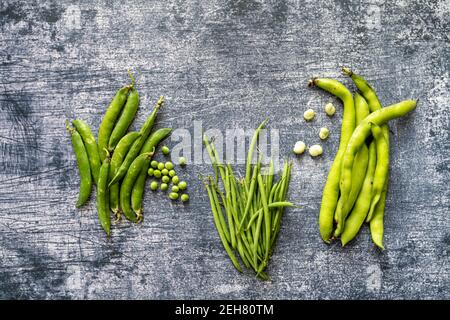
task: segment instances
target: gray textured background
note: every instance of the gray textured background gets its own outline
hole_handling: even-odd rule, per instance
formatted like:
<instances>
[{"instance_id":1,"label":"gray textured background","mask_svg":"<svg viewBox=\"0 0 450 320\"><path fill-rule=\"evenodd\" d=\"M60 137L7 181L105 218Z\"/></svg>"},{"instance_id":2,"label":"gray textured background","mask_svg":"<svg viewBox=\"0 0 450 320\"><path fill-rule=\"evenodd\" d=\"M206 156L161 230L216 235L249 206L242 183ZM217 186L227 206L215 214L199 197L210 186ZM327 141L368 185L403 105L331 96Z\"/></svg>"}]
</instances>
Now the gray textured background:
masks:
<instances>
[{"instance_id":1,"label":"gray textured background","mask_svg":"<svg viewBox=\"0 0 450 320\"><path fill-rule=\"evenodd\" d=\"M134 299L189 298L450 298L450 223L449 206L450 0L381 1L259 1L253 0L175 1L105 1L91 0L75 4L71 1L2 1L0 5L0 298L130 298ZM63 122L68 117L85 119L97 130L106 106L117 88L128 81L125 69L136 67L142 71L138 81L142 102L134 127L140 126L161 93L168 97L157 125L192 129L193 120L202 121L205 129L254 128L264 117L269 116L269 128L280 129L281 156L288 156L296 139L316 143L318 129L325 124L332 129L331 137L324 144L324 156L318 159L303 156L295 160L290 196L293 201L304 204L303 209L287 210L278 244L268 269L273 281L260 282L249 271L239 275L232 267L215 231L206 196L196 175L211 171L208 165L191 165L179 175L188 180L192 200L188 206L171 204L163 194L145 193L145 222L137 227L125 222L114 229L112 239L107 241L98 224L94 200L80 210L74 209L79 181L75 160ZM322 243L318 234L317 219L322 187L337 146L342 108L337 101L338 115L331 119L319 112L316 120L307 124L301 118L307 106L319 110L329 101L334 101L328 94L306 88L307 79L316 75L336 77L351 85L338 71L341 65L348 65L371 81L377 89L382 103L389 104L408 98L420 98L418 109L403 119L391 123L391 168L385 227L385 252L374 249L367 228L344 250L337 244L329 246Z\"/></svg>"}]
</instances>

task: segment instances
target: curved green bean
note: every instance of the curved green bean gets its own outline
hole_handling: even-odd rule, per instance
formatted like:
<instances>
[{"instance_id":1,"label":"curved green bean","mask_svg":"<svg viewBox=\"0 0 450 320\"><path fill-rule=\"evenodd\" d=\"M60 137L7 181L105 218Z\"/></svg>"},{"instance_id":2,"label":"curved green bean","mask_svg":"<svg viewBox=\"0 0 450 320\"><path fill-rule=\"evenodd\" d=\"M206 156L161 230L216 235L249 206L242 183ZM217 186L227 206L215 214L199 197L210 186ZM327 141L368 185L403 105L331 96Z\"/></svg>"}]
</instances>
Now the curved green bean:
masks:
<instances>
[{"instance_id":1,"label":"curved green bean","mask_svg":"<svg viewBox=\"0 0 450 320\"><path fill-rule=\"evenodd\" d=\"M367 220L370 221L372 217L376 206L380 199L381 195L386 183L386 178L388 173L389 163L389 147L387 143L384 135L380 127L376 125L372 124L371 130L375 140L377 152L377 163L374 176L374 182L372 188L371 202L370 209L368 215Z\"/></svg>"},{"instance_id":2,"label":"curved green bean","mask_svg":"<svg viewBox=\"0 0 450 320\"><path fill-rule=\"evenodd\" d=\"M95 138L89 126L85 121L78 119L72 121L73 125L79 134L80 134L85 146L88 156L92 175L95 183L97 183L101 164L97 143Z\"/></svg>"},{"instance_id":3,"label":"curved green bean","mask_svg":"<svg viewBox=\"0 0 450 320\"><path fill-rule=\"evenodd\" d=\"M127 219L134 222L138 222L138 218L131 208L131 195L133 186L138 176L142 169L145 164L150 162L153 152L147 152L149 153L144 153L135 158L125 176L120 187L120 206L124 214Z\"/></svg>"},{"instance_id":4,"label":"curved green bean","mask_svg":"<svg viewBox=\"0 0 450 320\"><path fill-rule=\"evenodd\" d=\"M371 133L371 123L375 124L379 126L384 124L390 120L401 117L415 109L418 101L412 100L406 100L401 102L378 110L373 112L362 121L355 130L349 142L343 157L340 177L341 197L343 198L344 204L347 200L351 191L352 179L352 169L356 154L364 143L367 138Z\"/></svg>"},{"instance_id":5,"label":"curved green bean","mask_svg":"<svg viewBox=\"0 0 450 320\"><path fill-rule=\"evenodd\" d=\"M136 89L132 88L128 96L126 103L120 116L115 125L110 137L108 145L108 149L110 152L114 150L117 144L127 131L133 120L135 116L139 106L139 95Z\"/></svg>"},{"instance_id":6,"label":"curved green bean","mask_svg":"<svg viewBox=\"0 0 450 320\"><path fill-rule=\"evenodd\" d=\"M337 205L339 194L339 181L341 169L341 161L346 148L355 127L355 115L354 100L350 91L340 82L332 79L322 78L316 78L309 81L309 86L316 86L336 96L343 102L344 108L339 147L336 155L328 175L327 180L322 193L322 199L319 217L319 224L320 234L324 242L329 243L333 230L334 216Z\"/></svg>"},{"instance_id":7,"label":"curved green bean","mask_svg":"<svg viewBox=\"0 0 450 320\"><path fill-rule=\"evenodd\" d=\"M372 141L369 146L369 160L367 169L362 188L360 192L353 208L345 223L344 229L341 235L341 241L343 247L354 238L360 229L368 213L370 206L371 194L373 181L377 159L376 158L376 146L374 141Z\"/></svg>"},{"instance_id":8,"label":"curved green bean","mask_svg":"<svg viewBox=\"0 0 450 320\"><path fill-rule=\"evenodd\" d=\"M342 197L339 198L335 214L337 225L334 234L335 237L339 237L343 230L346 219L357 198L363 184L369 158L369 151L366 145L364 143L356 155L354 164L352 170L352 187L348 201L344 203ZM368 105L365 99L359 94L355 92L354 99L354 103L356 111L356 125L362 122L370 113Z\"/></svg>"},{"instance_id":9,"label":"curved green bean","mask_svg":"<svg viewBox=\"0 0 450 320\"><path fill-rule=\"evenodd\" d=\"M150 163L144 165L141 172L134 185L132 191L131 202L133 211L135 212L137 216L139 221L142 220L142 202L145 186L145 182L147 177L147 173L150 166ZM160 142L166 138L170 134L172 130L171 128L163 128L156 131L149 136L141 150L140 153L150 152L154 150Z\"/></svg>"},{"instance_id":10,"label":"curved green bean","mask_svg":"<svg viewBox=\"0 0 450 320\"><path fill-rule=\"evenodd\" d=\"M111 185L117 182L125 176L131 164L139 154L152 129L154 123L156 119L158 111L162 105L165 97L161 96L151 114L147 118L140 131L141 136L135 141L130 149L121 165L116 174L111 181L109 185Z\"/></svg>"},{"instance_id":11,"label":"curved green bean","mask_svg":"<svg viewBox=\"0 0 450 320\"><path fill-rule=\"evenodd\" d=\"M118 90L106 111L99 128L98 137L98 145L100 157L101 161L102 161L106 158L106 154L104 150L108 148L108 143L116 121L119 116L122 109L127 99L128 93L133 86L133 82L131 85L128 85Z\"/></svg>"},{"instance_id":12,"label":"curved green bean","mask_svg":"<svg viewBox=\"0 0 450 320\"><path fill-rule=\"evenodd\" d=\"M78 199L76 205L77 208L82 206L89 198L91 192L92 184L92 179L89 160L87 152L84 144L80 134L74 128L70 128L67 120L66 122L66 127L67 131L71 134L71 138L72 144L77 161L80 177L80 186Z\"/></svg>"},{"instance_id":13,"label":"curved green bean","mask_svg":"<svg viewBox=\"0 0 450 320\"><path fill-rule=\"evenodd\" d=\"M386 204L387 186L387 182L383 191L381 194L380 200L376 206L374 213L369 225L371 234L372 240L380 249L384 250L383 241L384 225L383 225L385 205Z\"/></svg>"},{"instance_id":14,"label":"curved green bean","mask_svg":"<svg viewBox=\"0 0 450 320\"><path fill-rule=\"evenodd\" d=\"M139 138L141 134L138 132L130 132L123 137L119 142L116 147L112 156L111 161L109 173L109 180L111 180L117 172L118 169L121 165L126 155L134 141ZM115 221L120 220L121 212L120 214L119 183L116 183L109 186L110 202L110 210L114 213L115 217Z\"/></svg>"},{"instance_id":15,"label":"curved green bean","mask_svg":"<svg viewBox=\"0 0 450 320\"><path fill-rule=\"evenodd\" d=\"M108 186L107 188L108 182L109 173L110 165L110 159L109 155L106 151L107 156L101 166L97 186L97 195L96 200L97 206L97 210L99 221L102 227L108 236L110 235L110 226L111 222L110 221L109 207Z\"/></svg>"},{"instance_id":16,"label":"curved green bean","mask_svg":"<svg viewBox=\"0 0 450 320\"><path fill-rule=\"evenodd\" d=\"M246 165L245 180L248 186L250 184L250 180L252 175L251 170L251 166L252 162L253 154L260 131L264 128L264 127L267 121L267 119L265 119L254 132L252 139L250 143L248 152L247 156Z\"/></svg>"}]
</instances>

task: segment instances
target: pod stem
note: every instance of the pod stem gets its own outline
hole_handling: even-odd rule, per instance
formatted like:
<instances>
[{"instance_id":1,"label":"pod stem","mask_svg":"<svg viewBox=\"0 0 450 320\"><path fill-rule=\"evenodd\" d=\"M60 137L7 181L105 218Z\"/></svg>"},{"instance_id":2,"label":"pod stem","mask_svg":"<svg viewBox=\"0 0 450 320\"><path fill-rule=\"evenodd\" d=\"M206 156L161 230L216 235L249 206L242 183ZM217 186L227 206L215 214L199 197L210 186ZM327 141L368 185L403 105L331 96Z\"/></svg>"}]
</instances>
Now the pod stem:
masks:
<instances>
[{"instance_id":1,"label":"pod stem","mask_svg":"<svg viewBox=\"0 0 450 320\"><path fill-rule=\"evenodd\" d=\"M71 135L76 129L70 127L68 119L65 120L65 125L67 132L69 132Z\"/></svg>"},{"instance_id":2,"label":"pod stem","mask_svg":"<svg viewBox=\"0 0 450 320\"><path fill-rule=\"evenodd\" d=\"M128 86L131 88L133 88L135 83L135 79L130 70L130 69L127 70L128 76L129 76L131 80L131 84Z\"/></svg>"},{"instance_id":3,"label":"pod stem","mask_svg":"<svg viewBox=\"0 0 450 320\"><path fill-rule=\"evenodd\" d=\"M353 73L350 68L344 67L342 67L342 70L344 74L350 77L354 74Z\"/></svg>"},{"instance_id":4,"label":"pod stem","mask_svg":"<svg viewBox=\"0 0 450 320\"><path fill-rule=\"evenodd\" d=\"M315 82L317 78L315 77L313 78L308 80L308 87L313 87L315 86Z\"/></svg>"}]
</instances>

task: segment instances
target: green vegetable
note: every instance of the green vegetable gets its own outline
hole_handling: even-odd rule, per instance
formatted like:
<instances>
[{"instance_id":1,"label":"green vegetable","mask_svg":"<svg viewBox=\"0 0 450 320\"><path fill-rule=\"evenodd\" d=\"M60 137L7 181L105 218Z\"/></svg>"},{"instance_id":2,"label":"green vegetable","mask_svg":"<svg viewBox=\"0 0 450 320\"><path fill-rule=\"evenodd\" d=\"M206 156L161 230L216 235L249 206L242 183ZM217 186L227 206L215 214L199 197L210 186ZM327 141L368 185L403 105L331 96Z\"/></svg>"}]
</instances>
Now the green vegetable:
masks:
<instances>
[{"instance_id":1,"label":"green vegetable","mask_svg":"<svg viewBox=\"0 0 450 320\"><path fill-rule=\"evenodd\" d=\"M169 172L166 168L165 168L161 170L161 174L164 176L168 176Z\"/></svg>"},{"instance_id":2,"label":"green vegetable","mask_svg":"<svg viewBox=\"0 0 450 320\"><path fill-rule=\"evenodd\" d=\"M187 185L188 184L184 181L180 181L178 184L179 189L182 190L186 189Z\"/></svg>"},{"instance_id":3,"label":"green vegetable","mask_svg":"<svg viewBox=\"0 0 450 320\"><path fill-rule=\"evenodd\" d=\"M179 183L179 179L178 176L174 176L173 178L172 176L172 183L174 184L178 184Z\"/></svg>"},{"instance_id":4,"label":"green vegetable","mask_svg":"<svg viewBox=\"0 0 450 320\"><path fill-rule=\"evenodd\" d=\"M151 167L155 169L159 168L158 167L158 161L154 160L152 160L151 163Z\"/></svg>"},{"instance_id":5,"label":"green vegetable","mask_svg":"<svg viewBox=\"0 0 450 320\"><path fill-rule=\"evenodd\" d=\"M171 189L173 193L174 191L175 193L179 192L179 187L175 185L174 186L173 185Z\"/></svg>"},{"instance_id":6,"label":"green vegetable","mask_svg":"<svg viewBox=\"0 0 450 320\"><path fill-rule=\"evenodd\" d=\"M168 190L168 184L166 183L161 183L160 188L163 192L164 191Z\"/></svg>"},{"instance_id":7,"label":"green vegetable","mask_svg":"<svg viewBox=\"0 0 450 320\"><path fill-rule=\"evenodd\" d=\"M88 155L84 144L82 138L78 132L74 128L70 128L67 120L66 123L66 129L71 135L72 144L77 161L80 177L81 179L78 199L75 207L81 207L89 198L91 192L92 184L92 179L90 165Z\"/></svg>"},{"instance_id":8,"label":"green vegetable","mask_svg":"<svg viewBox=\"0 0 450 320\"><path fill-rule=\"evenodd\" d=\"M174 167L173 163L171 162L166 162L165 164L165 168L168 170L172 170Z\"/></svg>"},{"instance_id":9,"label":"green vegetable","mask_svg":"<svg viewBox=\"0 0 450 320\"><path fill-rule=\"evenodd\" d=\"M182 194L181 197L181 201L184 202L188 201L189 199L189 195L187 194Z\"/></svg>"},{"instance_id":10,"label":"green vegetable","mask_svg":"<svg viewBox=\"0 0 450 320\"><path fill-rule=\"evenodd\" d=\"M150 189L154 191L158 189L158 182L156 181L152 181L150 185Z\"/></svg>"},{"instance_id":11,"label":"green vegetable","mask_svg":"<svg viewBox=\"0 0 450 320\"><path fill-rule=\"evenodd\" d=\"M110 235L110 224L111 226L109 207L109 196L107 188L108 181L109 175L110 163L110 159L109 155L107 151L104 151L107 155L100 168L97 186L96 202L97 206L97 210L99 221L102 227L108 236Z\"/></svg>"},{"instance_id":12,"label":"green vegetable","mask_svg":"<svg viewBox=\"0 0 450 320\"><path fill-rule=\"evenodd\" d=\"M166 176L162 176L162 182L165 183L169 183L170 181L170 177Z\"/></svg>"},{"instance_id":13,"label":"green vegetable","mask_svg":"<svg viewBox=\"0 0 450 320\"><path fill-rule=\"evenodd\" d=\"M160 171L164 169L165 167L164 163L160 162L159 162L157 167Z\"/></svg>"},{"instance_id":14,"label":"green vegetable","mask_svg":"<svg viewBox=\"0 0 450 320\"><path fill-rule=\"evenodd\" d=\"M161 149L161 150L164 155L168 155L170 153L170 149L166 146L163 146Z\"/></svg>"},{"instance_id":15,"label":"green vegetable","mask_svg":"<svg viewBox=\"0 0 450 320\"><path fill-rule=\"evenodd\" d=\"M179 165L183 166L186 165L186 158L184 157L179 157L178 161Z\"/></svg>"},{"instance_id":16,"label":"green vegetable","mask_svg":"<svg viewBox=\"0 0 450 320\"><path fill-rule=\"evenodd\" d=\"M161 171L157 170L154 170L153 174L155 178L161 178Z\"/></svg>"},{"instance_id":17,"label":"green vegetable","mask_svg":"<svg viewBox=\"0 0 450 320\"><path fill-rule=\"evenodd\" d=\"M149 176L153 176L154 172L154 169L153 168L149 168L147 172Z\"/></svg>"},{"instance_id":18,"label":"green vegetable","mask_svg":"<svg viewBox=\"0 0 450 320\"><path fill-rule=\"evenodd\" d=\"M174 192L172 192L169 194L169 198L173 200L177 200L179 196L179 194Z\"/></svg>"},{"instance_id":19,"label":"green vegetable","mask_svg":"<svg viewBox=\"0 0 450 320\"><path fill-rule=\"evenodd\" d=\"M173 170L170 170L168 175L171 177L174 177L176 174L177 173Z\"/></svg>"}]
</instances>

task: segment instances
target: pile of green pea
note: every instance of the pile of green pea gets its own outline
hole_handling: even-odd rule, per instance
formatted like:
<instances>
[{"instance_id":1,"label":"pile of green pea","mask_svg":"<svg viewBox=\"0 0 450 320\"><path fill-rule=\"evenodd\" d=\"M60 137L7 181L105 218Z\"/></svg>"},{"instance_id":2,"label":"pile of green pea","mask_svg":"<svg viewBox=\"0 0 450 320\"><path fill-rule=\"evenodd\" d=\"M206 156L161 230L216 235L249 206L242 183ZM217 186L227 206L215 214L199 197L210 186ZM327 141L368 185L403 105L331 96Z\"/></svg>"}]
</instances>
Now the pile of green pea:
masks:
<instances>
[{"instance_id":1,"label":"pile of green pea","mask_svg":"<svg viewBox=\"0 0 450 320\"><path fill-rule=\"evenodd\" d=\"M352 93L346 86L337 80L326 78L314 78L309 81L309 86L317 87L330 93L342 101L344 107L339 148L329 172L327 180L322 193L322 200L319 217L319 227L322 240L329 244L333 239L340 238L343 247L354 239L365 221L369 224L372 240L377 247L384 249L383 241L384 227L383 223L388 183L389 159L389 132L388 121L404 116L416 108L417 100L405 100L389 106L383 107L373 87L361 76L356 74L347 68L342 68L343 73L351 79L359 92Z\"/></svg>"},{"instance_id":2,"label":"pile of green pea","mask_svg":"<svg viewBox=\"0 0 450 320\"><path fill-rule=\"evenodd\" d=\"M153 131L154 124L159 110L164 102L164 96L160 97L155 106L138 131L127 132L139 108L140 100L138 92L135 87L133 77L130 72L131 83L117 90L103 117L98 132L98 138L96 139L90 127L85 121L78 119L72 121L72 128L66 120L66 127L71 136L73 147L77 161L80 177L80 188L76 207L80 207L88 201L91 194L93 184L96 184L96 199L99 222L108 236L110 235L112 213L117 223L123 214L127 220L137 223L143 221L143 197L145 185L152 158L159 143L169 136L172 130L171 128L161 128ZM178 190L186 190L186 182L180 182L173 168L173 164L169 162L163 164L156 164L159 172L155 176L162 176L167 189L170 178L174 185L170 194L171 199L178 199ZM180 199L185 202L190 198L187 194L183 194ZM169 155L169 149L163 146L162 152Z\"/></svg>"},{"instance_id":3,"label":"pile of green pea","mask_svg":"<svg viewBox=\"0 0 450 320\"><path fill-rule=\"evenodd\" d=\"M158 190L158 186L161 191L168 191L171 183L173 183L168 196L171 200L181 199L182 202L187 202L189 199L189 195L185 191L187 187L187 183L184 181L180 181L179 177L174 169L174 166L172 162L168 161L164 163L152 160L149 167L147 174L155 179L150 183L150 189L154 191ZM163 146L161 150L164 155L170 155L170 150L167 146ZM183 157L179 157L179 163L182 167L186 165L186 159ZM159 185L157 179L161 179L161 183ZM180 196L179 192L182 192L181 196Z\"/></svg>"}]
</instances>

